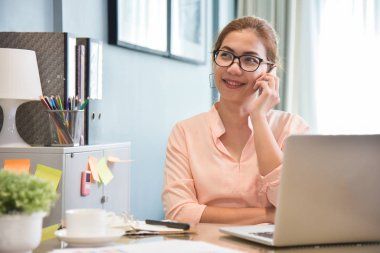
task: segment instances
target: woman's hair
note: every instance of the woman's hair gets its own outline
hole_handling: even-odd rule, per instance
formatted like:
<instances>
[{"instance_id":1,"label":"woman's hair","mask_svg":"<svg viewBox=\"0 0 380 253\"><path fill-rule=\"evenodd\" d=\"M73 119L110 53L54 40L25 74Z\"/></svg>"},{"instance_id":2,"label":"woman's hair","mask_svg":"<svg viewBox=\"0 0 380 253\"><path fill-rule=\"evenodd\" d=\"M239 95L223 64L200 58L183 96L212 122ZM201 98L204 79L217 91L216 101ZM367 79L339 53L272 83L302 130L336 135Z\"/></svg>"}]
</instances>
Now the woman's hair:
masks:
<instances>
[{"instance_id":1,"label":"woman's hair","mask_svg":"<svg viewBox=\"0 0 380 253\"><path fill-rule=\"evenodd\" d=\"M267 60L272 62L277 65L279 60L278 53L278 41L276 33L272 26L265 20L260 18L249 16L239 18L232 21L226 25L219 35L214 45L214 50L219 50L226 36L230 33L234 31L240 31L246 29L250 29L256 33L256 34L262 41L266 50Z\"/></svg>"}]
</instances>

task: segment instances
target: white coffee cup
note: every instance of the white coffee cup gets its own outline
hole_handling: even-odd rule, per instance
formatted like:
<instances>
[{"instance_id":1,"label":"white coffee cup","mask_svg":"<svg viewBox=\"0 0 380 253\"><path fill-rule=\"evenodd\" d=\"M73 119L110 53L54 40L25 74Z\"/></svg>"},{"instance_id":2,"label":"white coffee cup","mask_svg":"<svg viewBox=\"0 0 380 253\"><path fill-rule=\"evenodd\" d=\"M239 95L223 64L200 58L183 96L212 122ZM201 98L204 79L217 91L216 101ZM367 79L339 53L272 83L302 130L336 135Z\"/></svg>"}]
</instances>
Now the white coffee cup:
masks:
<instances>
[{"instance_id":1,"label":"white coffee cup","mask_svg":"<svg viewBox=\"0 0 380 253\"><path fill-rule=\"evenodd\" d=\"M105 210L99 209L73 209L65 211L65 220L66 230L67 236L74 237L96 237L105 236L106 234L107 223L106 214Z\"/></svg>"}]
</instances>

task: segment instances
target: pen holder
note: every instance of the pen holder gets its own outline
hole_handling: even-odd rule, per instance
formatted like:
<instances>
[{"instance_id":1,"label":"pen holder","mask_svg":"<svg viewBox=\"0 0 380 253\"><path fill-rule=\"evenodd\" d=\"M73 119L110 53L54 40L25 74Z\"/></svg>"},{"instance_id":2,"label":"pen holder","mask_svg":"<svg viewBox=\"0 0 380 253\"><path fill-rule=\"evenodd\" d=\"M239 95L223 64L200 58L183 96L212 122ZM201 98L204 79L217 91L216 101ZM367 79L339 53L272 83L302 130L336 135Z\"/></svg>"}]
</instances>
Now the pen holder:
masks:
<instances>
[{"instance_id":1,"label":"pen holder","mask_svg":"<svg viewBox=\"0 0 380 253\"><path fill-rule=\"evenodd\" d=\"M84 122L84 110L48 110L49 118L51 137L51 146L79 146L82 134Z\"/></svg>"}]
</instances>

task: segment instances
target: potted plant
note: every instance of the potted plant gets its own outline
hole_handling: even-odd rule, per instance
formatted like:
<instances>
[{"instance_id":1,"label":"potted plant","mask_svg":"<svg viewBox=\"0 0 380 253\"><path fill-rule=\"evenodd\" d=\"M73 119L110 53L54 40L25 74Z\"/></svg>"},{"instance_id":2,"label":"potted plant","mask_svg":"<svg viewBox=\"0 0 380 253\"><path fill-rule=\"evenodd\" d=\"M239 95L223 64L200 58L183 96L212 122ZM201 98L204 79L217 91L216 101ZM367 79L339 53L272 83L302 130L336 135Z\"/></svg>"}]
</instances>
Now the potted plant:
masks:
<instances>
[{"instance_id":1,"label":"potted plant","mask_svg":"<svg viewBox=\"0 0 380 253\"><path fill-rule=\"evenodd\" d=\"M43 218L49 213L50 208L57 198L57 194L53 186L50 182L41 179L29 174L18 174L0 169L0 252L30 252L39 245L41 239L42 223Z\"/></svg>"}]
</instances>

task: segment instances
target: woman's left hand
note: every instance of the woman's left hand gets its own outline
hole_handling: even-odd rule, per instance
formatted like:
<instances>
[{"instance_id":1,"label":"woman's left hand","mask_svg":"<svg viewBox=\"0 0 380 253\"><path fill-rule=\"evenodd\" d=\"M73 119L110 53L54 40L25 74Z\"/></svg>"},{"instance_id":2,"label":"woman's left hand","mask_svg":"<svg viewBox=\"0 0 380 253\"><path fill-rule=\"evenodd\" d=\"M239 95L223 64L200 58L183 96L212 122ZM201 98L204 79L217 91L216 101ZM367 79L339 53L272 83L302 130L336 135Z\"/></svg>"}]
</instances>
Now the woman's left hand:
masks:
<instances>
[{"instance_id":1,"label":"woman's left hand","mask_svg":"<svg viewBox=\"0 0 380 253\"><path fill-rule=\"evenodd\" d=\"M271 73L265 73L259 77L256 81L253 87L253 93L245 104L245 109L251 116L258 115L265 115L272 109L280 102L279 89L279 78Z\"/></svg>"}]
</instances>

